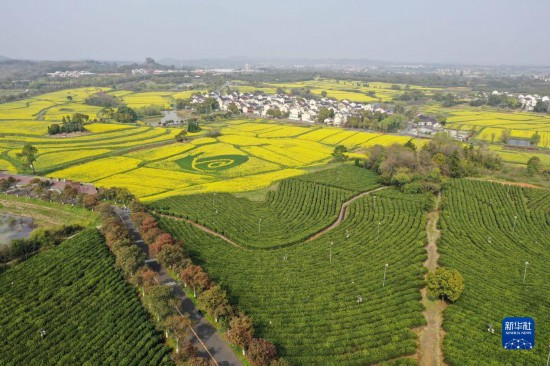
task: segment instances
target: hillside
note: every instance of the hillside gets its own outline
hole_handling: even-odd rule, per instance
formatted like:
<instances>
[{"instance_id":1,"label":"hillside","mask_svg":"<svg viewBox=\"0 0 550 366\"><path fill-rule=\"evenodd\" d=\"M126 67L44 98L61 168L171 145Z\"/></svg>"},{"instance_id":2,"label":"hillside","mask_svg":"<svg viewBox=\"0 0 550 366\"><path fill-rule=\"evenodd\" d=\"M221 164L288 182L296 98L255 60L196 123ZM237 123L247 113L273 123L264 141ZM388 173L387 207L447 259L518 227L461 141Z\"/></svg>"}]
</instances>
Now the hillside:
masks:
<instances>
[{"instance_id":1,"label":"hillside","mask_svg":"<svg viewBox=\"0 0 550 366\"><path fill-rule=\"evenodd\" d=\"M109 253L98 230L90 229L65 242L55 249L40 254L0 275L0 306L4 315L0 318L0 365L45 365L62 364L133 365L170 364L170 351L163 343L162 335L156 331L134 290L114 267L114 259ZM40 333L42 329L46 332L42 338Z\"/></svg>"}]
</instances>

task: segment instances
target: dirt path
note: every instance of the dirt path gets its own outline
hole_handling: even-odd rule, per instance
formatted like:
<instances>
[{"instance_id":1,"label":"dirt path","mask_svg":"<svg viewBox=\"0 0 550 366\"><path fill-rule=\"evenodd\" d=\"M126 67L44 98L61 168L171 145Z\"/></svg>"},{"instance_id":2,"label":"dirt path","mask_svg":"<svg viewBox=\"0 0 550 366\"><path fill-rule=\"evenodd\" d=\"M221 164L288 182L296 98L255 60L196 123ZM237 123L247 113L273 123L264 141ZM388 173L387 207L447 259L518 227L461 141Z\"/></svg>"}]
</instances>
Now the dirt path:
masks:
<instances>
[{"instance_id":1,"label":"dirt path","mask_svg":"<svg viewBox=\"0 0 550 366\"><path fill-rule=\"evenodd\" d=\"M433 366L446 365L443 361L442 344L444 335L444 331L441 327L443 319L443 312L447 303L437 300L430 300L427 295L426 288L421 288L422 302L425 308L423 314L427 321L427 325L419 329L418 360L418 365ZM441 199L441 195L439 195L436 202L436 207L434 211L428 214L428 220L426 229L428 241L426 248L428 255L428 259L424 262L424 266L430 271L437 268L439 255L437 251L437 242L441 235L440 231L437 227L437 223L439 218L439 207Z\"/></svg>"},{"instance_id":2,"label":"dirt path","mask_svg":"<svg viewBox=\"0 0 550 366\"><path fill-rule=\"evenodd\" d=\"M544 187L542 187L528 183L507 181L494 179L478 178L470 178L472 177L466 179L475 180L479 180L488 182L492 182L501 184L506 185L516 186L528 188L540 188L544 189Z\"/></svg>"},{"instance_id":3,"label":"dirt path","mask_svg":"<svg viewBox=\"0 0 550 366\"><path fill-rule=\"evenodd\" d=\"M385 187L380 187L360 194L353 197L347 201L343 203L338 217L334 223L329 226L306 239L305 242L308 242L316 239L339 226L346 217L347 215L347 210L351 203L365 196L377 191L388 188L384 186Z\"/></svg>"},{"instance_id":4,"label":"dirt path","mask_svg":"<svg viewBox=\"0 0 550 366\"><path fill-rule=\"evenodd\" d=\"M224 235L214 231L207 227L197 223L191 220L173 216L171 215L162 214L156 213L157 215L178 221L182 221L192 225L201 230L211 235L215 236L236 247L243 250L249 251L250 249L242 246L233 241Z\"/></svg>"},{"instance_id":5,"label":"dirt path","mask_svg":"<svg viewBox=\"0 0 550 366\"><path fill-rule=\"evenodd\" d=\"M377 191L388 188L384 186L354 196L347 201L343 203L338 217L334 223L309 237L305 242L308 242L316 239L328 232L339 226L346 217L347 215L347 209L351 203L360 198ZM215 236L236 247L243 250L250 251L251 249L243 246L235 242L224 235L217 232L192 220L156 212L157 215L171 219L188 223L209 234Z\"/></svg>"}]
</instances>

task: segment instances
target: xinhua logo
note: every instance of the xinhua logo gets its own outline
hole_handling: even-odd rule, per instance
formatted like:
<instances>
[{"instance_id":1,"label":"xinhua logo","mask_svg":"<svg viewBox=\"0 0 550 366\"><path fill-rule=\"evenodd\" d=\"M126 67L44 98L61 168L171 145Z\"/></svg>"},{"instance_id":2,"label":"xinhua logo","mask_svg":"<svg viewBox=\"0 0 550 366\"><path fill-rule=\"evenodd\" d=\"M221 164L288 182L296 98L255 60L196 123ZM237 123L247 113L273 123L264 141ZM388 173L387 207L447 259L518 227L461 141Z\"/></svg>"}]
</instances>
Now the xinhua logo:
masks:
<instances>
[{"instance_id":1,"label":"xinhua logo","mask_svg":"<svg viewBox=\"0 0 550 366\"><path fill-rule=\"evenodd\" d=\"M529 317L507 317L502 320L502 345L505 349L514 350L531 350L535 345L535 323L533 319Z\"/></svg>"}]
</instances>

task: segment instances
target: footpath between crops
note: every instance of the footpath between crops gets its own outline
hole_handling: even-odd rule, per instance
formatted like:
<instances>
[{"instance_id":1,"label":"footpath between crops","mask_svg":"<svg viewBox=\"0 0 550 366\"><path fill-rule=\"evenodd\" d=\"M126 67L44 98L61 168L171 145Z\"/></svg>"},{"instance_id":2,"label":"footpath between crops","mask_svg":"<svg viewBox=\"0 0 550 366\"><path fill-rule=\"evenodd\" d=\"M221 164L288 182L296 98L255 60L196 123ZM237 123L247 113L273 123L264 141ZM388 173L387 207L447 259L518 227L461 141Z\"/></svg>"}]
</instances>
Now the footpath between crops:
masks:
<instances>
[{"instance_id":1,"label":"footpath between crops","mask_svg":"<svg viewBox=\"0 0 550 366\"><path fill-rule=\"evenodd\" d=\"M365 196L389 187L384 186L369 191L363 192L350 198L342 204L338 217L334 222L325 228L313 234L303 241L301 242L308 242L316 239L335 229L342 224L342 223L347 217L348 207L355 201ZM253 249L239 244L226 236L192 220L172 215L155 212L155 215L178 221L182 221L194 226L195 227L204 232L217 237L223 240L229 244L242 250L248 251L255 250L265 250L265 248L259 248ZM298 243L292 243L284 246L293 245Z\"/></svg>"},{"instance_id":2,"label":"footpath between crops","mask_svg":"<svg viewBox=\"0 0 550 366\"><path fill-rule=\"evenodd\" d=\"M443 314L446 304L445 302L437 299L433 300L428 297L426 286L421 291L422 300L421 301L425 308L423 314L428 324L418 330L418 364L424 366L435 366L444 365L442 347L445 333L442 328ZM426 248L428 257L424 264L428 271L435 270L438 266L439 253L437 251L437 243L442 234L437 225L439 218L439 210L441 199L441 193L437 198L434 211L428 214L428 220L426 230L428 242Z\"/></svg>"}]
</instances>

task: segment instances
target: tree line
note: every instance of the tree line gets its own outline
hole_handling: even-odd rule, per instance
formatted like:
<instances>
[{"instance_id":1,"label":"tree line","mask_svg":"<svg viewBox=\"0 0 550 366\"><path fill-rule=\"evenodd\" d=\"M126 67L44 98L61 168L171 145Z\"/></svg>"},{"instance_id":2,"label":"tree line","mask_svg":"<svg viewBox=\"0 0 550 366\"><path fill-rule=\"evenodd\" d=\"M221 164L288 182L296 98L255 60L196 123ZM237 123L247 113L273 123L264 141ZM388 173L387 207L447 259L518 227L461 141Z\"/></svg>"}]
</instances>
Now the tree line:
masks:
<instances>
[{"instance_id":1,"label":"tree line","mask_svg":"<svg viewBox=\"0 0 550 366\"><path fill-rule=\"evenodd\" d=\"M252 319L230 304L227 292L208 275L201 266L193 264L185 250L184 243L174 238L160 227L155 217L148 213L143 205L136 203L132 205L132 221L138 227L142 238L149 247L150 254L157 259L160 264L176 273L183 284L193 292L193 296L197 298L200 308L226 331L226 337L234 345L239 347L253 366L281 366L286 365L286 361L277 358L277 352L275 346L265 339L254 338L254 328ZM168 312L158 310L156 314L160 318L168 316ZM152 273L146 272L146 278Z\"/></svg>"}]
</instances>

